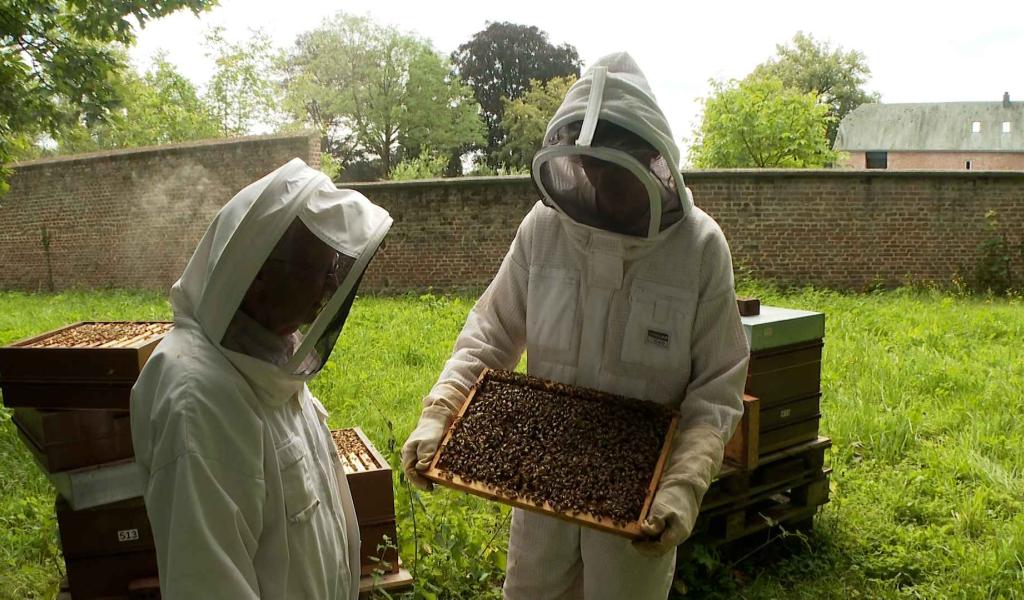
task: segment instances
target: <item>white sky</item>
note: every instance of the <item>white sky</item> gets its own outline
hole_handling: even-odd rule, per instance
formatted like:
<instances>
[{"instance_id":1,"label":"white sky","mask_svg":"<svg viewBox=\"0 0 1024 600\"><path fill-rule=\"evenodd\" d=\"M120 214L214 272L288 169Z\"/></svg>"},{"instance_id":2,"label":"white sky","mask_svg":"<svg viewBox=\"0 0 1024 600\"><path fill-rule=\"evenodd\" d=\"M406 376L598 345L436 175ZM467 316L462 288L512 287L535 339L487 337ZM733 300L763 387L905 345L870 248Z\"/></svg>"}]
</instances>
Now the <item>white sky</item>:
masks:
<instances>
[{"instance_id":1,"label":"white sky","mask_svg":"<svg viewBox=\"0 0 1024 600\"><path fill-rule=\"evenodd\" d=\"M327 1L305 0L223 0L219 6L197 17L185 11L152 23L140 32L131 56L144 68L157 50L164 49L183 73L202 87L213 69L202 49L203 32L210 26L224 26L230 39L243 39L250 28L263 28L280 48L291 46L297 34L317 27L324 18L340 10L362 15L431 40L437 50L447 54L485 27L487 20L538 26L554 44L573 43L586 65L603 54L623 50L632 54L647 76L678 140L689 136L700 115L697 99L708 94L708 78L742 78L756 65L774 54L775 44L788 41L799 29L847 49L862 50L873 73L866 89L879 92L885 102L998 101L1007 90L1014 100L1024 100L1024 0L931 1L863 0L830 3L822 0L771 2L752 0L613 2L609 0L573 2L518 0L499 2L376 0Z\"/></svg>"}]
</instances>

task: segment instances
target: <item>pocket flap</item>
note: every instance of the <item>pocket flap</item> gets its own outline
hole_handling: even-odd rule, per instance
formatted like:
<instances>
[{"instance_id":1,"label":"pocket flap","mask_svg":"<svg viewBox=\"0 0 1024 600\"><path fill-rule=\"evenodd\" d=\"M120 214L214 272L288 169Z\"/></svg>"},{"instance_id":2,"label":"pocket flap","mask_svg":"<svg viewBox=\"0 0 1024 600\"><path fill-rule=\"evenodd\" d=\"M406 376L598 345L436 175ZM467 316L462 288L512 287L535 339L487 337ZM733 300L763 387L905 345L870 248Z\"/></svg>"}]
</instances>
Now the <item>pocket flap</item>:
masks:
<instances>
[{"instance_id":1,"label":"pocket flap","mask_svg":"<svg viewBox=\"0 0 1024 600\"><path fill-rule=\"evenodd\" d=\"M283 446L276 449L276 453L279 465L282 470L286 469L299 461L303 458L305 451L301 446L299 439L295 437L289 437Z\"/></svg>"}]
</instances>

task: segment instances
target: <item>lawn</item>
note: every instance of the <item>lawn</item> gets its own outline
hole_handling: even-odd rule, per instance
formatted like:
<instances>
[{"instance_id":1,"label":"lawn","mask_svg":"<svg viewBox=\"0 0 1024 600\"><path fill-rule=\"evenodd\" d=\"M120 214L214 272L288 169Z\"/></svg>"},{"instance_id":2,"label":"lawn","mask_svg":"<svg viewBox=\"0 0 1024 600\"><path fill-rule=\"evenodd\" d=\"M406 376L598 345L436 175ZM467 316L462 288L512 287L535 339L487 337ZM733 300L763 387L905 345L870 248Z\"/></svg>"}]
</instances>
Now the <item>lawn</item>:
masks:
<instances>
[{"instance_id":1,"label":"lawn","mask_svg":"<svg viewBox=\"0 0 1024 600\"><path fill-rule=\"evenodd\" d=\"M835 442L826 462L833 468L831 502L820 512L813 535L785 537L754 550L737 563L702 551L680 568L679 590L690 590L686 597L799 598L1024 598L1024 421L1017 418L1024 410L1024 303L1018 300L965 297L927 290L900 290L861 295L812 290L785 291L747 284L741 292L759 295L766 304L822 311L828 315L823 367L823 432ZM332 426L360 425L396 468L400 443L416 423L420 398L433 383L472 304L472 297L409 296L398 298L360 298L329 364L310 386L332 412ZM454 492L413 493L395 473L401 553L418 580L418 598L498 598L507 542L508 510L502 507ZM52 598L62 570L53 515L53 492L15 436L8 414L0 411L0 598ZM169 307L159 295L141 293L98 292L49 295L0 293L0 344L80 319L144 319L170 316Z\"/></svg>"}]
</instances>

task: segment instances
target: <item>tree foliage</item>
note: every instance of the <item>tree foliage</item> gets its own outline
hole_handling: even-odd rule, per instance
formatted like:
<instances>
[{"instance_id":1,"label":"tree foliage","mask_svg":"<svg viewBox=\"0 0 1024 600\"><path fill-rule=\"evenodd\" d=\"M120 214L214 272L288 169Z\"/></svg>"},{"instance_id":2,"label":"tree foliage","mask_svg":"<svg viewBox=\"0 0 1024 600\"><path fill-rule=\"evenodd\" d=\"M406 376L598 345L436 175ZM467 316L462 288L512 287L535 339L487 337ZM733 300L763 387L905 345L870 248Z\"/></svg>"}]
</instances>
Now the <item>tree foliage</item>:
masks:
<instances>
[{"instance_id":1,"label":"tree foliage","mask_svg":"<svg viewBox=\"0 0 1024 600\"><path fill-rule=\"evenodd\" d=\"M209 107L203 102L194 85L177 71L162 52L155 59L150 69L141 75L129 70L122 74L115 85L119 101L104 120L90 124L81 121L63 128L51 136L57 145L54 152L64 154L110 148L133 147L171 143L220 136L221 128Z\"/></svg>"},{"instance_id":2,"label":"tree foliage","mask_svg":"<svg viewBox=\"0 0 1024 600\"><path fill-rule=\"evenodd\" d=\"M789 45L776 45L776 56L754 68L751 76L758 79L772 77L781 80L784 86L808 93L816 94L818 101L829 107L829 120L827 134L830 147L834 143L839 123L844 116L861 104L879 101L879 94L866 92L863 87L871 73L864 54L855 50L845 51L840 47L833 48L829 43L816 41L812 35L798 32Z\"/></svg>"},{"instance_id":3,"label":"tree foliage","mask_svg":"<svg viewBox=\"0 0 1024 600\"><path fill-rule=\"evenodd\" d=\"M827 105L818 103L816 95L786 88L781 80L773 78L748 78L741 81L711 82L713 94L703 101L702 123L695 133L696 140L690 151L691 163L700 168L802 168L821 167L834 162L836 156L829 146L825 133L830 118Z\"/></svg>"},{"instance_id":4,"label":"tree foliage","mask_svg":"<svg viewBox=\"0 0 1024 600\"><path fill-rule=\"evenodd\" d=\"M285 107L294 119L308 123L320 131L324 148L347 163L365 160L367 156L379 157L382 176L388 177L401 153L417 156L425 150L438 156L464 144L482 141L482 126L469 89L450 74L449 67L428 42L390 27L383 27L367 18L340 14L315 30L301 34L284 61L286 93Z\"/></svg>"},{"instance_id":5,"label":"tree foliage","mask_svg":"<svg viewBox=\"0 0 1024 600\"><path fill-rule=\"evenodd\" d=\"M135 38L133 22L142 27L151 20L185 8L197 13L215 3L210 0L6 0L0 8L0 111L0 165L8 161L15 145L43 133L53 133L82 119L89 123L105 120L118 99L113 83L116 74L125 67L113 44L129 45ZM0 172L0 192L4 186L4 176Z\"/></svg>"},{"instance_id":6,"label":"tree foliage","mask_svg":"<svg viewBox=\"0 0 1024 600\"><path fill-rule=\"evenodd\" d=\"M272 78L274 67L274 53L272 43L268 36L260 30L253 30L245 41L235 42L227 40L222 26L208 30L206 37L207 56L214 60L215 70L208 84L205 96L206 101L220 125L222 134L226 136L244 135L260 124L270 124L275 121L279 106L277 87Z\"/></svg>"},{"instance_id":7,"label":"tree foliage","mask_svg":"<svg viewBox=\"0 0 1024 600\"><path fill-rule=\"evenodd\" d=\"M442 155L435 155L424 149L418 156L402 160L394 169L390 178L397 181L439 178L443 176L448 162L446 157Z\"/></svg>"},{"instance_id":8,"label":"tree foliage","mask_svg":"<svg viewBox=\"0 0 1024 600\"><path fill-rule=\"evenodd\" d=\"M521 98L514 100L503 99L504 115L501 124L507 133L501 148L499 163L509 168L529 171L534 154L540 149L548 123L554 115L572 85L576 80L575 75L565 77L555 77L546 82L533 80L529 91Z\"/></svg>"},{"instance_id":9,"label":"tree foliage","mask_svg":"<svg viewBox=\"0 0 1024 600\"><path fill-rule=\"evenodd\" d=\"M477 33L467 42L459 46L451 58L459 75L473 90L488 130L486 152L489 162L496 166L500 161L500 153L505 134L502 124L505 108L504 99L512 101L519 99L530 89L532 79L544 83L555 77L579 76L581 64L577 50L571 44L553 45L548 41L547 34L536 27L503 22L488 23L485 29Z\"/></svg>"}]
</instances>

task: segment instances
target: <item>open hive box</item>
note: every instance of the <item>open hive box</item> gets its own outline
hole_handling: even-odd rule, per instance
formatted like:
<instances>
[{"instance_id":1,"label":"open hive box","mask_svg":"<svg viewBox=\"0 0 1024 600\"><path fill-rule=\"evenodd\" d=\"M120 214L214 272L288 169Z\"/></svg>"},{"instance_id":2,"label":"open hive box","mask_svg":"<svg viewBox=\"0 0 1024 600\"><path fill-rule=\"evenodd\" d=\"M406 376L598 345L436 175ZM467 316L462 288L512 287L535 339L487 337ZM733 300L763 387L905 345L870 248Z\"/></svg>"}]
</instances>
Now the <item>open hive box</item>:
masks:
<instances>
[{"instance_id":1,"label":"open hive box","mask_svg":"<svg viewBox=\"0 0 1024 600\"><path fill-rule=\"evenodd\" d=\"M361 540L360 568L362 576L381 575L409 575L400 566L397 550L397 530L395 516L392 472L389 465L359 427L334 430L331 433L344 469L355 509Z\"/></svg>"},{"instance_id":2,"label":"open hive box","mask_svg":"<svg viewBox=\"0 0 1024 600\"><path fill-rule=\"evenodd\" d=\"M669 453L677 421L676 413L664 406L510 372L486 370L478 379L425 474L436 483L507 504L634 539L643 537L639 524L646 517Z\"/></svg>"},{"instance_id":3,"label":"open hive box","mask_svg":"<svg viewBox=\"0 0 1024 600\"><path fill-rule=\"evenodd\" d=\"M168 322L79 322L0 348L0 387L3 391L4 404L11 408L128 410L131 390L145 362L172 325Z\"/></svg>"}]
</instances>

